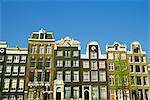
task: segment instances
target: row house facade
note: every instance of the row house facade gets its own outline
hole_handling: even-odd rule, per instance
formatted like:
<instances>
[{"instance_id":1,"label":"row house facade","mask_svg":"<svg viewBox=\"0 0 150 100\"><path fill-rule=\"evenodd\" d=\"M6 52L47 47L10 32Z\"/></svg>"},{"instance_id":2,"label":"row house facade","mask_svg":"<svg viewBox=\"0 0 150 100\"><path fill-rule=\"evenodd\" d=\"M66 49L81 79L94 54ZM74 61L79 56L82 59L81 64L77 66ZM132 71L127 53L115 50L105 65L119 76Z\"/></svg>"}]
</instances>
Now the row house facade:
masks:
<instances>
[{"instance_id":1,"label":"row house facade","mask_svg":"<svg viewBox=\"0 0 150 100\"><path fill-rule=\"evenodd\" d=\"M11 48L7 47L7 44L3 42L1 42L0 45L1 50L0 61L0 72L1 76L0 80L1 84L0 89L1 87L0 96L1 100L23 100L24 96L25 80L25 73L26 69L27 57L28 52L26 48L21 48L17 47L15 48ZM2 53L3 51L3 55Z\"/></svg>"},{"instance_id":2,"label":"row house facade","mask_svg":"<svg viewBox=\"0 0 150 100\"><path fill-rule=\"evenodd\" d=\"M55 74L54 89L54 100L71 100L69 99L76 100L80 100L82 96L81 91L82 87L81 83L80 63L80 42L69 37L64 37L66 38L56 41L55 46L55 70L56 68Z\"/></svg>"},{"instance_id":3,"label":"row house facade","mask_svg":"<svg viewBox=\"0 0 150 100\"><path fill-rule=\"evenodd\" d=\"M114 42L112 45L108 45L107 43L106 47L107 59L107 64L108 80L108 91L109 91L108 93L110 97L110 100L130 100L130 92L129 88L130 90L129 79L129 72L128 61L127 52L127 48L125 44L122 44L118 42Z\"/></svg>"},{"instance_id":4,"label":"row house facade","mask_svg":"<svg viewBox=\"0 0 150 100\"><path fill-rule=\"evenodd\" d=\"M28 40L28 59L26 75L25 96L24 100L52 100L53 96L53 89L54 71L54 43L55 41L53 36L53 32L47 32L43 29L42 28L37 32L32 32L30 37Z\"/></svg>"},{"instance_id":5,"label":"row house facade","mask_svg":"<svg viewBox=\"0 0 150 100\"><path fill-rule=\"evenodd\" d=\"M148 65L147 65L148 63L147 56L146 52L142 50L142 46L141 45L138 41L135 41L131 43L131 47L129 52L128 50L129 63L130 73L131 89L130 87L131 91L131 95L132 93L131 98L133 100L149 100L150 98L149 96L150 92L150 80L147 78L149 77L148 70ZM149 90L149 94L148 92Z\"/></svg>"},{"instance_id":6,"label":"row house facade","mask_svg":"<svg viewBox=\"0 0 150 100\"><path fill-rule=\"evenodd\" d=\"M95 41L90 41L87 45L87 49L86 54L81 54L81 68L80 70L81 74L80 79L81 77L82 89L82 100L109 100L109 96L107 95L108 91L107 74L107 69L106 54L101 54L101 52L99 44Z\"/></svg>"}]
</instances>

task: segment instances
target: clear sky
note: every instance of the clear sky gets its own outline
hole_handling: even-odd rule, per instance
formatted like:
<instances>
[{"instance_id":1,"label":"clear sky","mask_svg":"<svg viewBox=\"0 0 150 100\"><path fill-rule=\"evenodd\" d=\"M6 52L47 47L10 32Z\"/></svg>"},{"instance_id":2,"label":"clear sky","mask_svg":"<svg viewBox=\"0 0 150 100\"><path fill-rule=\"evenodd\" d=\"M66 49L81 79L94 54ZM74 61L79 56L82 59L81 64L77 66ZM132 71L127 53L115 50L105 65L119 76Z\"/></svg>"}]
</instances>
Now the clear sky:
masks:
<instances>
[{"instance_id":1,"label":"clear sky","mask_svg":"<svg viewBox=\"0 0 150 100\"><path fill-rule=\"evenodd\" d=\"M149 0L0 0L0 40L6 41L10 46L14 46L18 45L22 47L27 47L27 42L31 32L34 31L38 31L42 27L48 31L53 31L56 40L63 38L61 37L69 36L80 41L82 48L82 53L85 53L86 49L86 44L91 40L95 40L99 42L102 51L104 54L106 43L111 44L115 41L119 41L123 43L127 44L129 50L130 48L130 43L135 40L137 40L141 43L144 50L150 53L150 43L149 39L150 35L150 25L149 27L150 19L149 21L150 13L149 15L150 8L150 4Z\"/></svg>"}]
</instances>

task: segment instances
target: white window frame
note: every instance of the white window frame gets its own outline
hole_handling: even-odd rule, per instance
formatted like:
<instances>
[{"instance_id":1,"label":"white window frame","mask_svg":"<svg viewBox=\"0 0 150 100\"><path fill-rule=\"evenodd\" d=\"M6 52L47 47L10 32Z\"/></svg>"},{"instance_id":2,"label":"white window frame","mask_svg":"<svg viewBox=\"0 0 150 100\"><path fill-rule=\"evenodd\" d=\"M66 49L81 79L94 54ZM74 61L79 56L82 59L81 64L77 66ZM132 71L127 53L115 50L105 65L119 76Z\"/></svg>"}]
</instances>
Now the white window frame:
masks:
<instances>
[{"instance_id":1,"label":"white window frame","mask_svg":"<svg viewBox=\"0 0 150 100\"><path fill-rule=\"evenodd\" d=\"M21 56L20 64L21 63L26 63L26 56Z\"/></svg>"},{"instance_id":2,"label":"white window frame","mask_svg":"<svg viewBox=\"0 0 150 100\"><path fill-rule=\"evenodd\" d=\"M92 93L93 95L92 96L93 100L99 100L99 91L98 86L94 86L93 88L92 86Z\"/></svg>"},{"instance_id":3,"label":"white window frame","mask_svg":"<svg viewBox=\"0 0 150 100\"><path fill-rule=\"evenodd\" d=\"M39 46L39 54L44 54L44 46Z\"/></svg>"},{"instance_id":4,"label":"white window frame","mask_svg":"<svg viewBox=\"0 0 150 100\"><path fill-rule=\"evenodd\" d=\"M83 68L89 68L89 61L83 61Z\"/></svg>"},{"instance_id":5,"label":"white window frame","mask_svg":"<svg viewBox=\"0 0 150 100\"><path fill-rule=\"evenodd\" d=\"M17 76L18 74L18 70L19 66L13 66L13 70L12 74L13 76Z\"/></svg>"},{"instance_id":6,"label":"white window frame","mask_svg":"<svg viewBox=\"0 0 150 100\"><path fill-rule=\"evenodd\" d=\"M71 60L66 60L65 63L65 67L71 67Z\"/></svg>"},{"instance_id":7,"label":"white window frame","mask_svg":"<svg viewBox=\"0 0 150 100\"><path fill-rule=\"evenodd\" d=\"M52 48L49 44L46 48L46 54L51 54L52 50Z\"/></svg>"},{"instance_id":8,"label":"white window frame","mask_svg":"<svg viewBox=\"0 0 150 100\"><path fill-rule=\"evenodd\" d=\"M114 71L114 63L109 63L108 66L109 71Z\"/></svg>"},{"instance_id":9,"label":"white window frame","mask_svg":"<svg viewBox=\"0 0 150 100\"><path fill-rule=\"evenodd\" d=\"M65 99L70 99L71 93L71 87L65 87Z\"/></svg>"},{"instance_id":10,"label":"white window frame","mask_svg":"<svg viewBox=\"0 0 150 100\"><path fill-rule=\"evenodd\" d=\"M73 82L79 82L79 71L74 71L73 74Z\"/></svg>"},{"instance_id":11,"label":"white window frame","mask_svg":"<svg viewBox=\"0 0 150 100\"><path fill-rule=\"evenodd\" d=\"M19 85L18 90L19 92L24 90L24 79L20 79L19 81Z\"/></svg>"},{"instance_id":12,"label":"white window frame","mask_svg":"<svg viewBox=\"0 0 150 100\"><path fill-rule=\"evenodd\" d=\"M121 53L121 59L124 60L126 59L126 53Z\"/></svg>"},{"instance_id":13,"label":"white window frame","mask_svg":"<svg viewBox=\"0 0 150 100\"><path fill-rule=\"evenodd\" d=\"M63 56L63 51L57 51L57 56Z\"/></svg>"},{"instance_id":14,"label":"white window frame","mask_svg":"<svg viewBox=\"0 0 150 100\"><path fill-rule=\"evenodd\" d=\"M65 71L65 82L71 82L71 71Z\"/></svg>"},{"instance_id":15,"label":"white window frame","mask_svg":"<svg viewBox=\"0 0 150 100\"><path fill-rule=\"evenodd\" d=\"M20 74L20 76L24 76L25 74L25 66L20 66L19 76Z\"/></svg>"},{"instance_id":16,"label":"white window frame","mask_svg":"<svg viewBox=\"0 0 150 100\"><path fill-rule=\"evenodd\" d=\"M78 57L79 55L79 51L73 51L73 55L74 57Z\"/></svg>"},{"instance_id":17,"label":"white window frame","mask_svg":"<svg viewBox=\"0 0 150 100\"><path fill-rule=\"evenodd\" d=\"M94 81L98 81L98 71L91 71L91 81L96 82Z\"/></svg>"},{"instance_id":18,"label":"white window frame","mask_svg":"<svg viewBox=\"0 0 150 100\"><path fill-rule=\"evenodd\" d=\"M96 60L92 60L91 63L91 70L97 70L98 69L98 65Z\"/></svg>"},{"instance_id":19,"label":"white window frame","mask_svg":"<svg viewBox=\"0 0 150 100\"><path fill-rule=\"evenodd\" d=\"M37 46L34 46L34 44L31 48L31 54L36 54L37 52Z\"/></svg>"},{"instance_id":20,"label":"white window frame","mask_svg":"<svg viewBox=\"0 0 150 100\"><path fill-rule=\"evenodd\" d=\"M63 67L63 60L57 60L57 67Z\"/></svg>"},{"instance_id":21,"label":"white window frame","mask_svg":"<svg viewBox=\"0 0 150 100\"><path fill-rule=\"evenodd\" d=\"M4 72L3 71L3 65L0 65L0 73Z\"/></svg>"},{"instance_id":22,"label":"white window frame","mask_svg":"<svg viewBox=\"0 0 150 100\"><path fill-rule=\"evenodd\" d=\"M5 76L7 76L11 75L11 70L12 66L6 66L6 69Z\"/></svg>"},{"instance_id":23,"label":"white window frame","mask_svg":"<svg viewBox=\"0 0 150 100\"><path fill-rule=\"evenodd\" d=\"M5 78L4 81L4 86L3 91L5 92L9 91L9 86L10 88L9 84L10 86L10 79L9 78Z\"/></svg>"},{"instance_id":24,"label":"white window frame","mask_svg":"<svg viewBox=\"0 0 150 100\"><path fill-rule=\"evenodd\" d=\"M99 79L101 82L105 82L106 80L106 71L99 71Z\"/></svg>"},{"instance_id":25,"label":"white window frame","mask_svg":"<svg viewBox=\"0 0 150 100\"><path fill-rule=\"evenodd\" d=\"M105 100L107 100L107 87L105 86L100 86L100 99Z\"/></svg>"},{"instance_id":26,"label":"white window frame","mask_svg":"<svg viewBox=\"0 0 150 100\"><path fill-rule=\"evenodd\" d=\"M90 72L88 71L84 71L83 74L83 81L85 82L89 82L90 80Z\"/></svg>"},{"instance_id":27,"label":"white window frame","mask_svg":"<svg viewBox=\"0 0 150 100\"><path fill-rule=\"evenodd\" d=\"M74 99L78 99L79 97L79 87L73 87L73 95Z\"/></svg>"},{"instance_id":28,"label":"white window frame","mask_svg":"<svg viewBox=\"0 0 150 100\"><path fill-rule=\"evenodd\" d=\"M114 59L113 53L109 52L111 53L108 53L108 59L112 59L110 60Z\"/></svg>"},{"instance_id":29,"label":"white window frame","mask_svg":"<svg viewBox=\"0 0 150 100\"><path fill-rule=\"evenodd\" d=\"M57 80L63 80L63 72L61 71L57 71Z\"/></svg>"},{"instance_id":30,"label":"white window frame","mask_svg":"<svg viewBox=\"0 0 150 100\"><path fill-rule=\"evenodd\" d=\"M19 63L20 57L21 56L16 55L18 56L14 56L14 60L13 63Z\"/></svg>"},{"instance_id":31,"label":"white window frame","mask_svg":"<svg viewBox=\"0 0 150 100\"><path fill-rule=\"evenodd\" d=\"M106 68L105 63L105 61L99 61L99 66L100 70L102 67L103 69Z\"/></svg>"},{"instance_id":32,"label":"white window frame","mask_svg":"<svg viewBox=\"0 0 150 100\"><path fill-rule=\"evenodd\" d=\"M8 55L7 58L7 63L12 63L13 57L14 56Z\"/></svg>"},{"instance_id":33,"label":"white window frame","mask_svg":"<svg viewBox=\"0 0 150 100\"><path fill-rule=\"evenodd\" d=\"M97 52L93 51L91 51L90 54L91 59L97 59Z\"/></svg>"},{"instance_id":34,"label":"white window frame","mask_svg":"<svg viewBox=\"0 0 150 100\"><path fill-rule=\"evenodd\" d=\"M73 67L79 67L79 60L74 60L73 63Z\"/></svg>"},{"instance_id":35,"label":"white window frame","mask_svg":"<svg viewBox=\"0 0 150 100\"><path fill-rule=\"evenodd\" d=\"M13 79L11 85L11 91L10 89L11 92L15 92L17 87L17 79Z\"/></svg>"}]
</instances>

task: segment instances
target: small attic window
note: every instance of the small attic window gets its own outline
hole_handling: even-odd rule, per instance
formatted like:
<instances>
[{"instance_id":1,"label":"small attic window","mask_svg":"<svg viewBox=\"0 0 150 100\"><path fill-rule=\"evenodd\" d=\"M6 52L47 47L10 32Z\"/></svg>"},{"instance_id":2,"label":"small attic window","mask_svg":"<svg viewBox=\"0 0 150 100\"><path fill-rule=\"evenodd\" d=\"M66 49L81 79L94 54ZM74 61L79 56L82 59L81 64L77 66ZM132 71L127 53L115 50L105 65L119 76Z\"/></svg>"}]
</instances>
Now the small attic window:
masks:
<instances>
[{"instance_id":1,"label":"small attic window","mask_svg":"<svg viewBox=\"0 0 150 100\"><path fill-rule=\"evenodd\" d=\"M118 50L118 44L113 45L115 46L115 50Z\"/></svg>"},{"instance_id":2,"label":"small attic window","mask_svg":"<svg viewBox=\"0 0 150 100\"><path fill-rule=\"evenodd\" d=\"M135 49L134 47L134 53L138 53L139 49L137 46Z\"/></svg>"},{"instance_id":3,"label":"small attic window","mask_svg":"<svg viewBox=\"0 0 150 100\"><path fill-rule=\"evenodd\" d=\"M44 39L44 33L40 33L40 39Z\"/></svg>"},{"instance_id":4,"label":"small attic window","mask_svg":"<svg viewBox=\"0 0 150 100\"><path fill-rule=\"evenodd\" d=\"M45 39L52 39L52 35L50 34L46 34Z\"/></svg>"},{"instance_id":5,"label":"small attic window","mask_svg":"<svg viewBox=\"0 0 150 100\"><path fill-rule=\"evenodd\" d=\"M39 35L37 34L33 34L32 39L38 39L39 37Z\"/></svg>"}]
</instances>

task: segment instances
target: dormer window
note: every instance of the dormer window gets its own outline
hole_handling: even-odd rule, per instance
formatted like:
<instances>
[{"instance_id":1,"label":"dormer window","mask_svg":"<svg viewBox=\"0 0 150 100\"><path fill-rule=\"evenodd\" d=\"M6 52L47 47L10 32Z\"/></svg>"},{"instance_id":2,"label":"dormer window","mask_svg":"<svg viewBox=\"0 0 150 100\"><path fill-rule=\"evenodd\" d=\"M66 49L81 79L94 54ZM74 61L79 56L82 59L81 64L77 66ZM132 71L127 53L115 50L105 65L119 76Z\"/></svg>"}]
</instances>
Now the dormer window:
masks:
<instances>
[{"instance_id":1,"label":"dormer window","mask_svg":"<svg viewBox=\"0 0 150 100\"><path fill-rule=\"evenodd\" d=\"M134 53L138 53L139 49L137 46L135 49L134 47Z\"/></svg>"},{"instance_id":2,"label":"dormer window","mask_svg":"<svg viewBox=\"0 0 150 100\"><path fill-rule=\"evenodd\" d=\"M115 50L118 50L118 44L113 45L115 46Z\"/></svg>"},{"instance_id":3,"label":"dormer window","mask_svg":"<svg viewBox=\"0 0 150 100\"><path fill-rule=\"evenodd\" d=\"M45 39L52 39L52 35L50 34L46 34Z\"/></svg>"},{"instance_id":4,"label":"dormer window","mask_svg":"<svg viewBox=\"0 0 150 100\"><path fill-rule=\"evenodd\" d=\"M44 39L44 33L40 33L40 39Z\"/></svg>"},{"instance_id":5,"label":"dormer window","mask_svg":"<svg viewBox=\"0 0 150 100\"><path fill-rule=\"evenodd\" d=\"M32 39L38 39L39 38L39 34L33 34Z\"/></svg>"}]
</instances>

